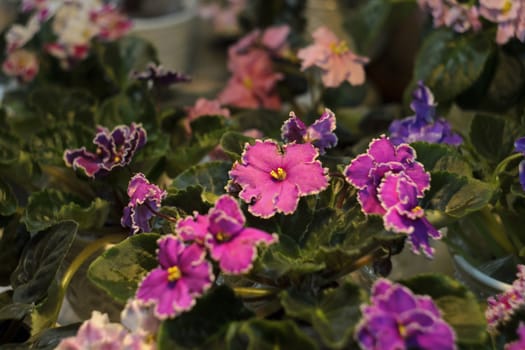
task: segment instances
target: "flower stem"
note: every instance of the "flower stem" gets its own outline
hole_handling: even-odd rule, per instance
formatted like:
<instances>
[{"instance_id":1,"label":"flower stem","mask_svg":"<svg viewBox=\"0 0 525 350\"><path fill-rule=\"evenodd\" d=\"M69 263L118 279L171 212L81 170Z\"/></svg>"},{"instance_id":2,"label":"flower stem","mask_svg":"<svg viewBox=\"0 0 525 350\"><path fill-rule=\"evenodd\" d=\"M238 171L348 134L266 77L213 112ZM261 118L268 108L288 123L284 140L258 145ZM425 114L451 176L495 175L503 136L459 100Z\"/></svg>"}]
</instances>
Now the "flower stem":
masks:
<instances>
[{"instance_id":1,"label":"flower stem","mask_svg":"<svg viewBox=\"0 0 525 350\"><path fill-rule=\"evenodd\" d=\"M151 207L151 206L146 200L144 203L146 206L153 214L166 220L175 223L179 222L178 221L176 218L166 215L158 211Z\"/></svg>"},{"instance_id":2,"label":"flower stem","mask_svg":"<svg viewBox=\"0 0 525 350\"><path fill-rule=\"evenodd\" d=\"M509 163L524 156L520 153L516 153L507 157L500 162L495 169L493 173L493 178L496 183L499 183L499 175L505 170Z\"/></svg>"}]
</instances>

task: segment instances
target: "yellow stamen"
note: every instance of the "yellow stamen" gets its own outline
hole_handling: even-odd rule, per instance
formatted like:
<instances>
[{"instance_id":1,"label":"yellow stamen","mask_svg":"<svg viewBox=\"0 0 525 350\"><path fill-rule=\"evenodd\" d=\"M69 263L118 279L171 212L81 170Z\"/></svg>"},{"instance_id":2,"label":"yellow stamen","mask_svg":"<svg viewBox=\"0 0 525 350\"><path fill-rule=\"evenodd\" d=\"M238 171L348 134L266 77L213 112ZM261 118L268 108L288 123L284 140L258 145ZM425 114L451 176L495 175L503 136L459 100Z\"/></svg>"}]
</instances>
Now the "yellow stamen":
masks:
<instances>
[{"instance_id":1,"label":"yellow stamen","mask_svg":"<svg viewBox=\"0 0 525 350\"><path fill-rule=\"evenodd\" d=\"M182 275L180 270L177 266L173 266L169 268L168 269L168 281L171 282L177 281L177 280L181 278Z\"/></svg>"},{"instance_id":2,"label":"yellow stamen","mask_svg":"<svg viewBox=\"0 0 525 350\"><path fill-rule=\"evenodd\" d=\"M407 333L406 329L402 324L398 324L398 330L401 337L405 337Z\"/></svg>"},{"instance_id":3,"label":"yellow stamen","mask_svg":"<svg viewBox=\"0 0 525 350\"><path fill-rule=\"evenodd\" d=\"M337 43L332 43L330 46L331 51L335 54L340 55L347 53L349 50L348 43L347 45L346 41L343 40Z\"/></svg>"},{"instance_id":4,"label":"yellow stamen","mask_svg":"<svg viewBox=\"0 0 525 350\"><path fill-rule=\"evenodd\" d=\"M414 207L411 211L413 212L411 213L416 213L422 210L423 209L419 206Z\"/></svg>"},{"instance_id":5,"label":"yellow stamen","mask_svg":"<svg viewBox=\"0 0 525 350\"><path fill-rule=\"evenodd\" d=\"M102 154L102 149L101 148L97 148L96 150L96 154L98 155Z\"/></svg>"},{"instance_id":6,"label":"yellow stamen","mask_svg":"<svg viewBox=\"0 0 525 350\"><path fill-rule=\"evenodd\" d=\"M504 4L502 8L502 12L504 15L508 13L512 8L512 0L507 0Z\"/></svg>"},{"instance_id":7,"label":"yellow stamen","mask_svg":"<svg viewBox=\"0 0 525 350\"><path fill-rule=\"evenodd\" d=\"M245 77L242 82L243 84L246 88L251 90L253 87L253 80L249 77Z\"/></svg>"},{"instance_id":8,"label":"yellow stamen","mask_svg":"<svg viewBox=\"0 0 525 350\"><path fill-rule=\"evenodd\" d=\"M270 173L271 177L275 179L276 180L281 181L285 180L287 175L285 170L283 168L279 167L275 170L272 170Z\"/></svg>"},{"instance_id":9,"label":"yellow stamen","mask_svg":"<svg viewBox=\"0 0 525 350\"><path fill-rule=\"evenodd\" d=\"M217 233L216 237L217 241L226 241L230 239L231 237L232 236L226 233L220 232L218 233Z\"/></svg>"},{"instance_id":10,"label":"yellow stamen","mask_svg":"<svg viewBox=\"0 0 525 350\"><path fill-rule=\"evenodd\" d=\"M118 163L122 160L120 156L115 156L114 158L114 162L117 163Z\"/></svg>"}]
</instances>

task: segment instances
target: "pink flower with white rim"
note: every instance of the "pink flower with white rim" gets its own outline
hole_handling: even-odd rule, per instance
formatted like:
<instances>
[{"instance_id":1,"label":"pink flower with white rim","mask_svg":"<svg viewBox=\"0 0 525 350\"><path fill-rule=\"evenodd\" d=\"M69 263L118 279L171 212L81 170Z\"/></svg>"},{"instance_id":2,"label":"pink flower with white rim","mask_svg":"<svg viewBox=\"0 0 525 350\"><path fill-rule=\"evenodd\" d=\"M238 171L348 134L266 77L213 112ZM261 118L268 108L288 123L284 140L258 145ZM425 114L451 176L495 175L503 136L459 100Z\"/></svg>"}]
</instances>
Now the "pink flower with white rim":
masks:
<instances>
[{"instance_id":1,"label":"pink flower with white rim","mask_svg":"<svg viewBox=\"0 0 525 350\"><path fill-rule=\"evenodd\" d=\"M300 197L319 193L328 187L327 169L322 167L321 163L317 158L319 154L318 150L311 144L286 144L281 146L274 140L256 140L255 144L251 145L247 143L240 161L236 161L229 173L231 180L242 188L238 196L249 204L248 210L254 215L265 218L271 217L277 213L292 214L296 210Z\"/></svg>"},{"instance_id":2,"label":"pink flower with white rim","mask_svg":"<svg viewBox=\"0 0 525 350\"><path fill-rule=\"evenodd\" d=\"M120 317L122 325L126 327L130 332L139 336L146 340L149 339L156 334L160 325L160 320L155 317L152 305L146 305L142 302L136 299L129 299L125 307L122 311Z\"/></svg>"},{"instance_id":3,"label":"pink flower with white rim","mask_svg":"<svg viewBox=\"0 0 525 350\"><path fill-rule=\"evenodd\" d=\"M365 73L364 66L369 60L365 57L359 56L351 52L346 41L340 39L331 31L325 27L319 27L312 35L314 40L313 44L298 51L298 56L302 61L301 69L304 70L315 65L322 70L322 78L323 84L327 87L337 87L346 80L352 85L360 85L364 83L365 79Z\"/></svg>"},{"instance_id":4,"label":"pink flower with white rim","mask_svg":"<svg viewBox=\"0 0 525 350\"><path fill-rule=\"evenodd\" d=\"M183 312L191 309L195 304L195 299L200 296L211 287L214 277L211 264L205 260L205 253L197 244L186 245L178 238L172 235L166 235L158 240L158 258L160 266L149 272L139 285L135 297L148 305L154 305L154 314L160 319L172 318Z\"/></svg>"},{"instance_id":5,"label":"pink flower with white rim","mask_svg":"<svg viewBox=\"0 0 525 350\"><path fill-rule=\"evenodd\" d=\"M6 59L2 65L2 69L5 74L9 76L18 78L21 82L29 82L33 80L39 70L39 63L35 53L24 49L18 49L8 55Z\"/></svg>"}]
</instances>

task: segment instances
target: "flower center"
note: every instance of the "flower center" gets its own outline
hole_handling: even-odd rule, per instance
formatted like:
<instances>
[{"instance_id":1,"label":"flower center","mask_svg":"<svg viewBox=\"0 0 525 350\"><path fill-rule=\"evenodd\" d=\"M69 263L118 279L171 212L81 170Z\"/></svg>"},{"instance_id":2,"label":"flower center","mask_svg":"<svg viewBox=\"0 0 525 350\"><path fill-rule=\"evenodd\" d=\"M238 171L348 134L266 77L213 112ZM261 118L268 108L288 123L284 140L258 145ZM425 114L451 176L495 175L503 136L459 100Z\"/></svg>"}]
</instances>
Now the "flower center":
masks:
<instances>
[{"instance_id":1,"label":"flower center","mask_svg":"<svg viewBox=\"0 0 525 350\"><path fill-rule=\"evenodd\" d=\"M177 266L173 266L169 268L168 269L168 280L169 282L173 282L176 281L182 277L182 275L180 270Z\"/></svg>"},{"instance_id":2,"label":"flower center","mask_svg":"<svg viewBox=\"0 0 525 350\"><path fill-rule=\"evenodd\" d=\"M114 162L117 163L118 163L122 160L120 156L119 157L118 155L114 157Z\"/></svg>"},{"instance_id":3,"label":"flower center","mask_svg":"<svg viewBox=\"0 0 525 350\"><path fill-rule=\"evenodd\" d=\"M398 324L398 331L400 335L400 336L404 338L405 337L407 333L406 329L402 324Z\"/></svg>"},{"instance_id":4,"label":"flower center","mask_svg":"<svg viewBox=\"0 0 525 350\"><path fill-rule=\"evenodd\" d=\"M221 242L226 241L228 241L231 237L231 235L227 233L222 232L218 232L215 237L217 241Z\"/></svg>"},{"instance_id":5,"label":"flower center","mask_svg":"<svg viewBox=\"0 0 525 350\"><path fill-rule=\"evenodd\" d=\"M505 14L507 14L512 8L512 0L507 0L503 5L502 9L502 13Z\"/></svg>"},{"instance_id":6,"label":"flower center","mask_svg":"<svg viewBox=\"0 0 525 350\"><path fill-rule=\"evenodd\" d=\"M287 175L286 171L283 168L279 167L275 170L272 170L270 173L271 177L276 180L278 181L282 181L286 179Z\"/></svg>"},{"instance_id":7,"label":"flower center","mask_svg":"<svg viewBox=\"0 0 525 350\"><path fill-rule=\"evenodd\" d=\"M246 88L251 90L253 87L253 80L249 77L245 77L242 82L243 84Z\"/></svg>"},{"instance_id":8,"label":"flower center","mask_svg":"<svg viewBox=\"0 0 525 350\"><path fill-rule=\"evenodd\" d=\"M419 206L414 207L411 211L413 212L411 213L417 213L421 211L423 209Z\"/></svg>"},{"instance_id":9,"label":"flower center","mask_svg":"<svg viewBox=\"0 0 525 350\"><path fill-rule=\"evenodd\" d=\"M342 40L337 43L332 43L330 46L331 51L335 54L337 55L341 55L347 53L349 50L348 44L343 40Z\"/></svg>"}]
</instances>

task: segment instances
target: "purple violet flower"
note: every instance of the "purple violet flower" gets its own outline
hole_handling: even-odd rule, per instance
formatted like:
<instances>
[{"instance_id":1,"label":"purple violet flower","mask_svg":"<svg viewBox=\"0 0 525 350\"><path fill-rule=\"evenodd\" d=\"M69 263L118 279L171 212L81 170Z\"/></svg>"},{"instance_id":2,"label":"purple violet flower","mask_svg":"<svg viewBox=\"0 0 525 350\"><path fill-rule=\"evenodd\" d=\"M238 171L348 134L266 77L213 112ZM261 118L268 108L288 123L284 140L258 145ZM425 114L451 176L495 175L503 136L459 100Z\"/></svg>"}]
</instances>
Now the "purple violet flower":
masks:
<instances>
[{"instance_id":1,"label":"purple violet flower","mask_svg":"<svg viewBox=\"0 0 525 350\"><path fill-rule=\"evenodd\" d=\"M191 309L195 303L195 298L201 296L212 284L214 277L211 264L205 260L205 252L195 244L187 246L174 235L166 235L158 240L158 258L160 266L149 272L139 285L136 295L136 298L147 304L155 304L154 313L160 319L176 316L183 312Z\"/></svg>"},{"instance_id":2,"label":"purple violet flower","mask_svg":"<svg viewBox=\"0 0 525 350\"><path fill-rule=\"evenodd\" d=\"M525 137L521 137L516 140L514 144L515 148L515 150L525 156ZM525 159L520 162L519 167L519 180L522 187L525 191Z\"/></svg>"},{"instance_id":3,"label":"purple violet flower","mask_svg":"<svg viewBox=\"0 0 525 350\"><path fill-rule=\"evenodd\" d=\"M195 214L195 217L188 217L178 222L176 232L185 240L195 240L199 245L203 242L208 249L212 258L218 262L222 271L227 274L240 274L248 272L252 268L253 262L257 256L256 245L261 244L269 245L278 242L278 236L258 229L244 227L246 220L236 200L228 195L223 195L217 201L214 207L210 209L208 215Z\"/></svg>"},{"instance_id":4,"label":"purple violet flower","mask_svg":"<svg viewBox=\"0 0 525 350\"><path fill-rule=\"evenodd\" d=\"M371 305L363 305L361 309L363 316L360 322L356 327L355 337L362 349L367 350L390 350L413 349L438 350L449 350L456 349L455 342L455 334L452 328L442 319L440 311L429 296L421 296L415 295L406 287L393 283L386 279L381 278L376 281L372 288Z\"/></svg>"},{"instance_id":5,"label":"purple violet flower","mask_svg":"<svg viewBox=\"0 0 525 350\"><path fill-rule=\"evenodd\" d=\"M328 187L328 180L327 171L317 159L318 151L310 144L287 144L280 147L276 141L270 140L257 140L254 145L246 144L240 161L235 162L229 174L233 181L241 186L240 198L251 205L247 208L253 215L265 218L271 217L277 213L292 214L297 208L299 197L318 193Z\"/></svg>"},{"instance_id":6,"label":"purple violet flower","mask_svg":"<svg viewBox=\"0 0 525 350\"><path fill-rule=\"evenodd\" d=\"M290 112L290 117L283 125L281 129L282 139L287 143L295 142L298 143L312 143L319 151L321 155L326 153L326 149L334 147L337 143L338 139L334 132L336 125L335 115L330 109L325 109L325 112L312 125L308 127L296 116L294 112Z\"/></svg>"},{"instance_id":7,"label":"purple violet flower","mask_svg":"<svg viewBox=\"0 0 525 350\"><path fill-rule=\"evenodd\" d=\"M139 80L148 82L154 86L169 86L173 84L185 82L190 82L192 78L188 76L188 75L164 68L162 65L157 65L154 63L149 63L144 71L138 72L136 71L132 73L132 78Z\"/></svg>"},{"instance_id":8,"label":"purple violet flower","mask_svg":"<svg viewBox=\"0 0 525 350\"><path fill-rule=\"evenodd\" d=\"M441 238L441 233L431 225L424 215L424 211L418 204L418 191L417 184L413 182L410 178L403 173L396 174L387 174L379 186L378 191L378 197L386 212L383 218L385 229L400 233L407 233L409 241L412 247L412 251L418 255L421 249L428 257L432 257L434 250L429 243L429 236L435 239Z\"/></svg>"},{"instance_id":9,"label":"purple violet flower","mask_svg":"<svg viewBox=\"0 0 525 350\"><path fill-rule=\"evenodd\" d=\"M130 179L127 192L130 199L129 203L123 210L123 215L121 219L121 225L124 227L131 227L131 233L134 234L141 232L148 232L152 229L149 224L149 219L154 215L153 211L157 211L161 205L161 201L167 196L167 192L161 189L156 185L149 182L142 173L138 173Z\"/></svg>"},{"instance_id":10,"label":"purple violet flower","mask_svg":"<svg viewBox=\"0 0 525 350\"><path fill-rule=\"evenodd\" d=\"M505 346L505 350L521 350L525 349L525 324L521 322L520 321L519 327L517 331L518 336L518 340L515 341L511 343L506 344Z\"/></svg>"},{"instance_id":11,"label":"purple violet flower","mask_svg":"<svg viewBox=\"0 0 525 350\"><path fill-rule=\"evenodd\" d=\"M114 168L118 166L122 167L130 163L135 152L145 145L147 137L146 131L141 124L131 123L130 127L124 125L120 125L116 127L110 132L107 128L99 126L93 142L97 146L96 153L88 152L85 147L78 149L66 150L63 157L67 166L72 166L75 170L79 168L83 169L87 176L93 178L98 175L102 175L106 174Z\"/></svg>"},{"instance_id":12,"label":"purple violet flower","mask_svg":"<svg viewBox=\"0 0 525 350\"><path fill-rule=\"evenodd\" d=\"M412 93L413 99L410 106L416 115L410 116L400 120L394 120L389 127L390 139L396 145L403 143L409 143L419 141L447 144L456 146L462 143L462 138L457 134L452 132L450 124L443 118L439 118L435 121L436 104L432 93L429 88L424 85L422 81L419 81L418 88Z\"/></svg>"},{"instance_id":13,"label":"purple violet flower","mask_svg":"<svg viewBox=\"0 0 525 350\"><path fill-rule=\"evenodd\" d=\"M511 319L515 311L521 308L525 305L525 265L517 265L518 272L517 274L517 278L513 283L510 289L500 294L487 298L487 308L485 312L485 316L487 321L487 328L490 333L494 334L498 333L498 327Z\"/></svg>"},{"instance_id":14,"label":"purple violet flower","mask_svg":"<svg viewBox=\"0 0 525 350\"><path fill-rule=\"evenodd\" d=\"M384 135L379 138L372 140L366 153L358 156L348 165L344 171L345 176L348 182L358 189L358 200L365 214L373 214L384 215L386 210L378 197L378 188L385 176L403 172L416 186L416 196L419 198L423 197L423 192L430 188L430 175L425 170L422 164L416 161L416 153L414 149L406 144L401 144L396 146Z\"/></svg>"}]
</instances>

